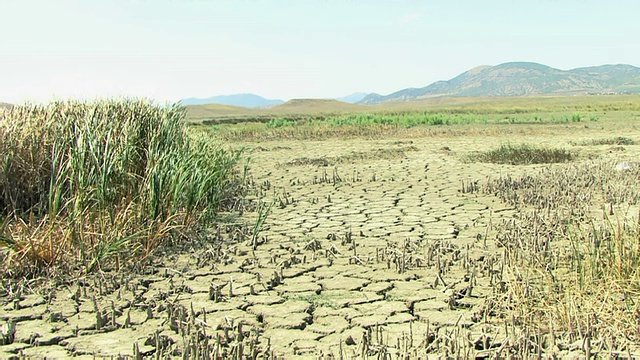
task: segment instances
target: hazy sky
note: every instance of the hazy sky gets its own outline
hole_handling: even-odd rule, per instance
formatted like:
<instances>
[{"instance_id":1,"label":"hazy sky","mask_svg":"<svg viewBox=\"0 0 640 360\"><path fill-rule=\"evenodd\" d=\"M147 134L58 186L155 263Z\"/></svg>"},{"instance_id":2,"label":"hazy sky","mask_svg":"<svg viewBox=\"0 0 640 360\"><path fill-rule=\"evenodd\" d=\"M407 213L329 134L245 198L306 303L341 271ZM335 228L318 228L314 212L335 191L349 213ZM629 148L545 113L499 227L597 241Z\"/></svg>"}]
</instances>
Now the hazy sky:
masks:
<instances>
[{"instance_id":1,"label":"hazy sky","mask_svg":"<svg viewBox=\"0 0 640 360\"><path fill-rule=\"evenodd\" d=\"M172 102L184 98L251 92L268 98L337 97L360 91L386 94L408 87L423 87L437 80L447 80L477 65L492 65L512 61L532 61L563 69L612 63L627 63L640 67L640 1L594 0L367 0L103 0L0 0L0 102L47 101L54 98L92 98L106 96L141 96Z\"/></svg>"}]
</instances>

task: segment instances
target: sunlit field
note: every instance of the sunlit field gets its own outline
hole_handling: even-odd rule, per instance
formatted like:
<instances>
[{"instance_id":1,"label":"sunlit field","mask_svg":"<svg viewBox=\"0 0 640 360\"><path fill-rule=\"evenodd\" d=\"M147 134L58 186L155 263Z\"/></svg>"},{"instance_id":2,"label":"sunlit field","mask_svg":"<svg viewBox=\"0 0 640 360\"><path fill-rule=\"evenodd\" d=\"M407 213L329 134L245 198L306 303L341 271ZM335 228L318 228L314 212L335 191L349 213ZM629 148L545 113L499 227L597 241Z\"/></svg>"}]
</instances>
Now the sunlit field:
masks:
<instances>
[{"instance_id":1,"label":"sunlit field","mask_svg":"<svg viewBox=\"0 0 640 360\"><path fill-rule=\"evenodd\" d=\"M17 106L0 113L0 186L1 330L0 358L21 356L158 358L285 359L297 356L316 358L407 358L640 357L640 184L640 96L580 96L500 99L431 99L416 103L332 108L332 102L296 103L284 108L247 110L208 106L197 107L163 106L136 100L85 103L63 102L42 106Z\"/></svg>"}]
</instances>

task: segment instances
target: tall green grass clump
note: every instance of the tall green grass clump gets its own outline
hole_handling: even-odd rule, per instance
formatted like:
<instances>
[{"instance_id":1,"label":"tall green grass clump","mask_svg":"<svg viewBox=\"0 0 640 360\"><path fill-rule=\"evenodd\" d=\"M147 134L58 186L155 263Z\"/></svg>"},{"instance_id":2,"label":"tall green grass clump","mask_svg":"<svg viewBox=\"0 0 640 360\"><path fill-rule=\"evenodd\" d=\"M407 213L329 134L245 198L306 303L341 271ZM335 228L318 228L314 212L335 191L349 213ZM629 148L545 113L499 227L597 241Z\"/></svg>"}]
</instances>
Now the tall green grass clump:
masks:
<instances>
[{"instance_id":1,"label":"tall green grass clump","mask_svg":"<svg viewBox=\"0 0 640 360\"><path fill-rule=\"evenodd\" d=\"M160 245L178 233L190 234L214 220L215 213L241 193L242 184L236 170L239 154L220 149L204 140L189 136L184 125L185 109L179 105L159 106L144 100L104 100L93 102L55 102L45 106L37 105L16 106L0 115L0 257L5 258L0 269L9 274L28 274L55 265L75 266L87 271L128 260L146 258Z\"/></svg>"},{"instance_id":2,"label":"tall green grass clump","mask_svg":"<svg viewBox=\"0 0 640 360\"><path fill-rule=\"evenodd\" d=\"M514 145L510 144L503 144L498 148L487 151L474 153L468 156L466 160L471 161L492 163L516 165L540 164L551 163L560 163L570 161L574 158L574 154L567 150L554 148L536 146L525 144Z\"/></svg>"},{"instance_id":3,"label":"tall green grass clump","mask_svg":"<svg viewBox=\"0 0 640 360\"><path fill-rule=\"evenodd\" d=\"M266 123L266 128L270 128L291 127L296 125L296 121L282 118L279 118L270 120Z\"/></svg>"}]
</instances>

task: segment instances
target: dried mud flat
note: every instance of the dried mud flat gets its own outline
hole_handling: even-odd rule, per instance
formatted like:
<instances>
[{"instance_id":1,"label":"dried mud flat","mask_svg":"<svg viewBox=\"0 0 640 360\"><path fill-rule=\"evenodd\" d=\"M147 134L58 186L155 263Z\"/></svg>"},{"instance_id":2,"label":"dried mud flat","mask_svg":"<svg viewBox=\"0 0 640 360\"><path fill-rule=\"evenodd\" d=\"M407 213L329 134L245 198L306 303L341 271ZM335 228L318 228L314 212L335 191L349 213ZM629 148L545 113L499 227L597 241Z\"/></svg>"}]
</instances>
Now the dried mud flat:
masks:
<instances>
[{"instance_id":1,"label":"dried mud flat","mask_svg":"<svg viewBox=\"0 0 640 360\"><path fill-rule=\"evenodd\" d=\"M0 358L26 357L200 357L207 353L223 358L266 357L354 358L367 355L408 356L412 358L449 354L450 348L467 349L463 356L484 357L498 352L510 335L507 328L491 321L491 305L502 280L494 267L503 251L492 241L493 226L513 216L514 210L493 197L467 192L468 188L491 177L535 171L536 167L462 163L459 154L493 147L507 139L469 136L372 140L285 141L247 145L251 159L250 174L262 200L274 204L260 232L252 239L235 240L242 225L228 224L211 233L216 242L161 257L147 275L102 274L72 281L70 286L47 289L17 289L13 297L1 299L0 322L15 325L14 342L0 346ZM569 138L543 136L525 139L530 142L568 144ZM259 213L246 213L243 218L251 227Z\"/></svg>"}]
</instances>

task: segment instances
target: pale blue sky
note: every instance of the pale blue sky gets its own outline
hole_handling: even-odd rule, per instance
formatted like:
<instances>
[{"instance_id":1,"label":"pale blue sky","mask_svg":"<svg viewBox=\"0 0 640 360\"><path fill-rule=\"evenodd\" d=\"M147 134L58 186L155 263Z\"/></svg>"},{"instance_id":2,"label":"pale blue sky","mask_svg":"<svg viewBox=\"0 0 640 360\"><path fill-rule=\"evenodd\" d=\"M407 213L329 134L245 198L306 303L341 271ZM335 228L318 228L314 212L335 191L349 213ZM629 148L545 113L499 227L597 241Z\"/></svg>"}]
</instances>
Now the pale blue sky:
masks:
<instances>
[{"instance_id":1,"label":"pale blue sky","mask_svg":"<svg viewBox=\"0 0 640 360\"><path fill-rule=\"evenodd\" d=\"M532 61L563 69L613 63L626 63L640 67L640 1L550 0L388 0L299 0L293 1L233 0L0 0L0 102L47 101L54 98L92 98L106 96L141 96L163 101L237 93L255 93L268 98L337 97L360 91L386 94L408 87L422 87L438 80L447 80L477 65L494 65L510 61Z\"/></svg>"}]
</instances>

